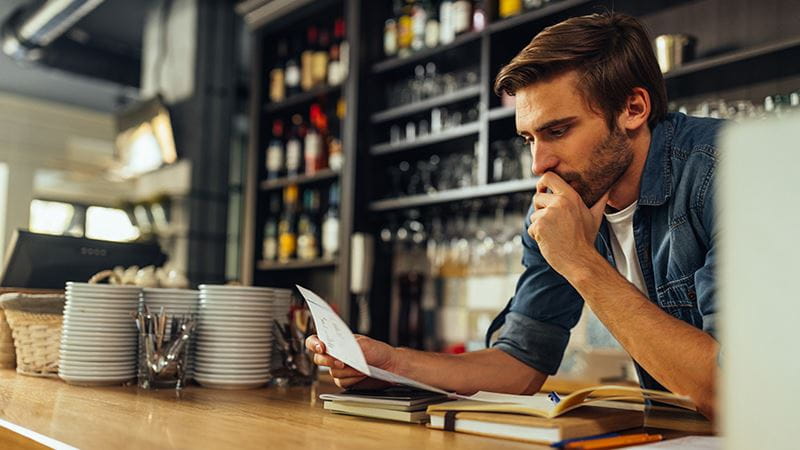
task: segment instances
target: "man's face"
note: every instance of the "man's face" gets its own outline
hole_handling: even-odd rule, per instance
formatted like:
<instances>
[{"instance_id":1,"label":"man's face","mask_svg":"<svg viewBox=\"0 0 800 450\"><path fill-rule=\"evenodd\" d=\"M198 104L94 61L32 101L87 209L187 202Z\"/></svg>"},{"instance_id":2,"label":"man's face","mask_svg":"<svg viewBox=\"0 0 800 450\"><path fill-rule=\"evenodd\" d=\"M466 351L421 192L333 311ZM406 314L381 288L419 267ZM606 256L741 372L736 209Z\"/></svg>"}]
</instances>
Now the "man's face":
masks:
<instances>
[{"instance_id":1,"label":"man's face","mask_svg":"<svg viewBox=\"0 0 800 450\"><path fill-rule=\"evenodd\" d=\"M609 130L605 117L591 109L577 88L578 77L575 72L568 72L551 79L533 84L517 91L515 95L516 109L516 125L518 133L530 143L533 162L532 171L537 176L551 170L569 183L577 192L588 207L594 205L623 175L632 161L633 152L627 137L615 123L613 130Z\"/></svg>"}]
</instances>

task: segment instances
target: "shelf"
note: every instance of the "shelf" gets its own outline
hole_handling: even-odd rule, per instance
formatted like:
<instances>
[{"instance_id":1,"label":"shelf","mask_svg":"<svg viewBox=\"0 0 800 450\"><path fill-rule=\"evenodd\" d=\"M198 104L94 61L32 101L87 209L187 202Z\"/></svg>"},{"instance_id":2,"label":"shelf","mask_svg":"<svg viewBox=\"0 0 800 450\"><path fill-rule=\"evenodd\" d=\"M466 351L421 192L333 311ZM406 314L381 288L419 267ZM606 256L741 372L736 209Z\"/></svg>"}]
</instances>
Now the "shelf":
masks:
<instances>
[{"instance_id":1,"label":"shelf","mask_svg":"<svg viewBox=\"0 0 800 450\"><path fill-rule=\"evenodd\" d=\"M257 269L260 271L274 271L297 270L320 268L333 267L337 265L337 259L318 259L309 261L297 260L293 260L288 262L268 261L261 260L257 262Z\"/></svg>"},{"instance_id":2,"label":"shelf","mask_svg":"<svg viewBox=\"0 0 800 450\"><path fill-rule=\"evenodd\" d=\"M424 49L405 57L396 57L379 62L372 66L372 73L377 74L384 73L399 68L407 66L438 55L447 51L477 40L482 36L483 32L468 32L458 36L451 42L447 44L438 46L434 48Z\"/></svg>"},{"instance_id":3,"label":"shelf","mask_svg":"<svg viewBox=\"0 0 800 450\"><path fill-rule=\"evenodd\" d=\"M491 109L488 113L488 117L489 121L492 121L515 117L515 107L498 107Z\"/></svg>"},{"instance_id":4,"label":"shelf","mask_svg":"<svg viewBox=\"0 0 800 450\"><path fill-rule=\"evenodd\" d=\"M390 143L383 143L372 146L370 152L373 155L383 155L426 146L443 142L479 133L481 123L477 122L467 124L458 126L436 134L431 134L409 141L404 141L396 144Z\"/></svg>"},{"instance_id":5,"label":"shelf","mask_svg":"<svg viewBox=\"0 0 800 450\"><path fill-rule=\"evenodd\" d=\"M260 188L262 191L267 190L273 190L285 187L294 184L298 185L307 184L323 181L339 177L339 172L330 169L329 168L312 175L301 175L293 177L286 177L270 180L264 180L260 182Z\"/></svg>"},{"instance_id":6,"label":"shelf","mask_svg":"<svg viewBox=\"0 0 800 450\"><path fill-rule=\"evenodd\" d=\"M754 46L712 57L708 57L687 63L664 74L665 81L704 71L716 69L726 65L732 64L768 55L795 48L800 48L800 36L785 39L766 44Z\"/></svg>"},{"instance_id":7,"label":"shelf","mask_svg":"<svg viewBox=\"0 0 800 450\"><path fill-rule=\"evenodd\" d=\"M424 206L482 197L494 196L526 191L534 191L538 178L531 179L517 180L495 183L479 186L475 186L438 192L430 194L425 194L375 201L370 203L369 209L376 212Z\"/></svg>"},{"instance_id":8,"label":"shelf","mask_svg":"<svg viewBox=\"0 0 800 450\"><path fill-rule=\"evenodd\" d=\"M489 25L487 29L490 34L508 30L527 23L542 19L550 15L587 4L593 3L593 0L562 0L541 8L529 11L506 19L502 19Z\"/></svg>"},{"instance_id":9,"label":"shelf","mask_svg":"<svg viewBox=\"0 0 800 450\"><path fill-rule=\"evenodd\" d=\"M478 97L481 91L480 86L470 86L451 93L441 95L424 100L405 105L392 108L376 113L371 116L371 123L376 124L392 120L434 108L443 105L454 103L474 97Z\"/></svg>"},{"instance_id":10,"label":"shelf","mask_svg":"<svg viewBox=\"0 0 800 450\"><path fill-rule=\"evenodd\" d=\"M281 102L275 103L269 103L264 106L263 111L267 114L273 113L307 103L311 102L318 97L323 96L340 91L342 86L321 86L310 91L294 95Z\"/></svg>"}]
</instances>

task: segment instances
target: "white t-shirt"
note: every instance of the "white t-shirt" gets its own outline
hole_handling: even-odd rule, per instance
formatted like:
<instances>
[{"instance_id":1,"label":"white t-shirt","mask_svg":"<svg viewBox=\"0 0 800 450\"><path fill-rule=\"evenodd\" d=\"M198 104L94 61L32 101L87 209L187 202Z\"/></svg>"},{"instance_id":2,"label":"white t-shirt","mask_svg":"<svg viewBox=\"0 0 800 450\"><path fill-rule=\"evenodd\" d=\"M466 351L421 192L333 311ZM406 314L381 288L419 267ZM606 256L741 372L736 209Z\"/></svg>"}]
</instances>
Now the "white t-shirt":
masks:
<instances>
[{"instance_id":1,"label":"white t-shirt","mask_svg":"<svg viewBox=\"0 0 800 450\"><path fill-rule=\"evenodd\" d=\"M610 243L617 268L620 274L633 284L647 297L649 297L646 285L636 251L633 228L633 218L638 202L635 202L624 209L614 213L604 215L610 226Z\"/></svg>"}]
</instances>

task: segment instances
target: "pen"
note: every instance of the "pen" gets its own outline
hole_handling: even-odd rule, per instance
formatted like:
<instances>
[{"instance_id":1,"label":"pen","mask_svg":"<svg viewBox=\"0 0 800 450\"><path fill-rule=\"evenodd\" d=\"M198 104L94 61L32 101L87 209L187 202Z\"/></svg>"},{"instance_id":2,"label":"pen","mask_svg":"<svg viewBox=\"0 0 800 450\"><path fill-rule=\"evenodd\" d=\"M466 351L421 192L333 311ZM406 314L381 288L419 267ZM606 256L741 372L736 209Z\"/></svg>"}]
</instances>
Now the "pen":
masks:
<instances>
[{"instance_id":1,"label":"pen","mask_svg":"<svg viewBox=\"0 0 800 450\"><path fill-rule=\"evenodd\" d=\"M602 434L577 438L567 439L553 443L552 442L551 447L560 448L565 446L570 443L581 441L585 441L595 439L614 437L619 436L619 433L605 433L607 434Z\"/></svg>"},{"instance_id":2,"label":"pen","mask_svg":"<svg viewBox=\"0 0 800 450\"><path fill-rule=\"evenodd\" d=\"M563 448L570 449L595 450L616 448L624 446L659 441L663 439L663 436L659 434L652 435L644 434L625 435L614 437L588 440L584 441L579 441L568 444Z\"/></svg>"}]
</instances>

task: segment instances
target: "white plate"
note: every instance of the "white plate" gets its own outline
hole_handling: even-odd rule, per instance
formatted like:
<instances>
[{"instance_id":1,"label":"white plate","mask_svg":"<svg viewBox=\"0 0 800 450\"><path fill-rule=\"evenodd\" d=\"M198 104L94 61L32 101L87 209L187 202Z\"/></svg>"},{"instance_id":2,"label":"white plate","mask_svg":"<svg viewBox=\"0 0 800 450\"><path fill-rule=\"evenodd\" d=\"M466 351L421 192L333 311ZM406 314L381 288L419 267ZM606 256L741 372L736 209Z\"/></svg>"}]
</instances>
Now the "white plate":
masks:
<instances>
[{"instance_id":1,"label":"white plate","mask_svg":"<svg viewBox=\"0 0 800 450\"><path fill-rule=\"evenodd\" d=\"M185 289L173 288L143 288L142 291L145 295L183 295L181 296L190 295L197 295L201 292L198 290Z\"/></svg>"},{"instance_id":2,"label":"white plate","mask_svg":"<svg viewBox=\"0 0 800 450\"><path fill-rule=\"evenodd\" d=\"M250 369L239 367L216 367L202 366L196 363L195 368L196 373L200 373L207 376L219 376L223 377L230 376L237 376L268 377L270 374L270 367L265 367Z\"/></svg>"},{"instance_id":3,"label":"white plate","mask_svg":"<svg viewBox=\"0 0 800 450\"><path fill-rule=\"evenodd\" d=\"M199 379L196 375L194 378L201 386L212 389L231 390L246 390L262 388L269 380L250 382L241 382L235 381L231 382L225 381L216 381L207 378Z\"/></svg>"},{"instance_id":4,"label":"white plate","mask_svg":"<svg viewBox=\"0 0 800 450\"><path fill-rule=\"evenodd\" d=\"M92 303L78 303L67 301L64 308L64 312L77 312L89 314L117 314L130 311L137 311L139 306L139 302L115 303L100 302Z\"/></svg>"},{"instance_id":5,"label":"white plate","mask_svg":"<svg viewBox=\"0 0 800 450\"><path fill-rule=\"evenodd\" d=\"M124 365L127 367L135 367L137 363L136 357L117 358L115 359L111 356L93 356L89 355L77 356L59 354L59 362L66 366L70 366L80 364L91 365L101 368L107 364L115 366L118 365Z\"/></svg>"},{"instance_id":6,"label":"white plate","mask_svg":"<svg viewBox=\"0 0 800 450\"><path fill-rule=\"evenodd\" d=\"M69 317L71 318L65 318L61 326L66 328L75 327L95 327L106 328L110 331L124 330L137 328L132 318L117 320L106 319L76 318Z\"/></svg>"},{"instance_id":7,"label":"white plate","mask_svg":"<svg viewBox=\"0 0 800 450\"><path fill-rule=\"evenodd\" d=\"M130 336L109 336L105 335L101 336L93 336L75 335L64 332L62 334L61 341L62 345L81 345L85 346L94 345L101 347L106 345L119 346L128 344L132 345L138 342L138 336L134 334Z\"/></svg>"},{"instance_id":8,"label":"white plate","mask_svg":"<svg viewBox=\"0 0 800 450\"><path fill-rule=\"evenodd\" d=\"M62 328L62 338L67 336L94 339L123 339L131 337L136 338L138 333L134 325L129 329L122 330L124 329L117 330L113 329L105 330L101 328L95 328L85 329L75 325L77 326L66 326Z\"/></svg>"},{"instance_id":9,"label":"white plate","mask_svg":"<svg viewBox=\"0 0 800 450\"><path fill-rule=\"evenodd\" d=\"M199 323L206 325L216 325L225 326L238 325L254 327L263 326L272 326L272 322L271 318L263 317L265 318L254 318L250 319L242 317L230 316L215 316L201 315L199 318Z\"/></svg>"},{"instance_id":10,"label":"white plate","mask_svg":"<svg viewBox=\"0 0 800 450\"><path fill-rule=\"evenodd\" d=\"M127 291L140 291L142 288L138 286L128 285L95 284L83 282L68 281L66 284L66 288L78 289L82 289L96 291L114 291L118 292Z\"/></svg>"},{"instance_id":11,"label":"white plate","mask_svg":"<svg viewBox=\"0 0 800 450\"><path fill-rule=\"evenodd\" d=\"M101 386L120 385L131 379L135 378L135 374L128 376L88 376L64 374L59 373L59 377L67 383L80 386Z\"/></svg>"},{"instance_id":12,"label":"white plate","mask_svg":"<svg viewBox=\"0 0 800 450\"><path fill-rule=\"evenodd\" d=\"M264 368L269 366L269 362L262 359L236 359L208 358L197 358L195 364L197 366L202 366L210 368L218 367L223 368L238 367L247 369L248 368Z\"/></svg>"},{"instance_id":13,"label":"white plate","mask_svg":"<svg viewBox=\"0 0 800 450\"><path fill-rule=\"evenodd\" d=\"M237 366L241 365L242 367L253 366L260 367L270 365L270 360L263 358L225 358L221 356L215 357L199 356L195 358L195 364L203 364L209 366Z\"/></svg>"},{"instance_id":14,"label":"white plate","mask_svg":"<svg viewBox=\"0 0 800 450\"><path fill-rule=\"evenodd\" d=\"M138 291L96 291L66 288L64 292L67 297L94 299L101 299L105 298L114 301L122 299L139 298L140 295Z\"/></svg>"},{"instance_id":15,"label":"white plate","mask_svg":"<svg viewBox=\"0 0 800 450\"><path fill-rule=\"evenodd\" d=\"M220 304L216 305L202 304L198 306L198 310L203 312L210 313L225 312L232 313L247 314L254 313L269 314L279 309L272 306L245 306L233 304Z\"/></svg>"},{"instance_id":16,"label":"white plate","mask_svg":"<svg viewBox=\"0 0 800 450\"><path fill-rule=\"evenodd\" d=\"M274 338L270 330L260 330L256 332L248 331L238 331L232 330L228 332L224 331L213 331L205 329L199 331L195 336L198 338L220 338L224 339L229 338L249 338L265 340Z\"/></svg>"},{"instance_id":17,"label":"white plate","mask_svg":"<svg viewBox=\"0 0 800 450\"><path fill-rule=\"evenodd\" d=\"M202 337L199 336L195 344L196 347L201 345L205 348L212 346L224 346L228 348L235 348L242 349L257 348L256 345L270 347L274 341L272 339L266 340L262 339L238 338Z\"/></svg>"},{"instance_id":18,"label":"white plate","mask_svg":"<svg viewBox=\"0 0 800 450\"><path fill-rule=\"evenodd\" d=\"M99 372L109 372L128 371L136 369L136 362L102 362L104 363L67 360L60 360L59 368L69 372L95 370Z\"/></svg>"},{"instance_id":19,"label":"white plate","mask_svg":"<svg viewBox=\"0 0 800 450\"><path fill-rule=\"evenodd\" d=\"M254 360L270 362L271 360L272 350L253 352L255 351L235 351L231 349L217 350L208 350L202 351L198 349L195 354L195 359L215 360L224 358L230 360L252 361Z\"/></svg>"},{"instance_id":20,"label":"white plate","mask_svg":"<svg viewBox=\"0 0 800 450\"><path fill-rule=\"evenodd\" d=\"M247 351L251 350L262 351L268 351L271 347L272 342L252 342L248 343L244 342L235 343L231 342L209 341L202 341L198 340L194 346L199 350L213 350L217 349L222 350L230 350Z\"/></svg>"},{"instance_id":21,"label":"white plate","mask_svg":"<svg viewBox=\"0 0 800 450\"><path fill-rule=\"evenodd\" d=\"M247 374L237 375L233 374L229 375L211 374L195 370L195 374L198 379L202 378L205 380L220 382L245 382L268 381L270 378L268 374L251 375Z\"/></svg>"}]
</instances>

